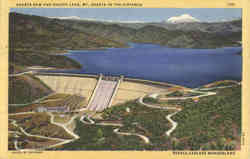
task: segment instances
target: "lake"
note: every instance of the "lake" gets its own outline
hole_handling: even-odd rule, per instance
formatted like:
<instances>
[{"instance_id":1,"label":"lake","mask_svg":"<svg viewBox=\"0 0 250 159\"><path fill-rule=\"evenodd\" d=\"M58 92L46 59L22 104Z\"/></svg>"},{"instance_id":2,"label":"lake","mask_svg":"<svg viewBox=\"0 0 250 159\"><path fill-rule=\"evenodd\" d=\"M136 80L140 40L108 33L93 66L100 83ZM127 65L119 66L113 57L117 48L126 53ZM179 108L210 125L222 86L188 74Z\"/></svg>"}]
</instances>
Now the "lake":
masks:
<instances>
[{"instance_id":1,"label":"lake","mask_svg":"<svg viewBox=\"0 0 250 159\"><path fill-rule=\"evenodd\" d=\"M232 47L213 49L197 49L175 48L170 48L162 46L150 44L130 44L131 48L111 48L103 50L85 50L71 51L65 55L79 62L83 66L81 70L64 71L64 72L81 73L94 74L115 75L113 76L123 75L126 77L130 77L171 83L191 87L197 87L214 81L223 80L241 80L242 76L242 57L238 53L242 51L242 47Z\"/></svg>"}]
</instances>

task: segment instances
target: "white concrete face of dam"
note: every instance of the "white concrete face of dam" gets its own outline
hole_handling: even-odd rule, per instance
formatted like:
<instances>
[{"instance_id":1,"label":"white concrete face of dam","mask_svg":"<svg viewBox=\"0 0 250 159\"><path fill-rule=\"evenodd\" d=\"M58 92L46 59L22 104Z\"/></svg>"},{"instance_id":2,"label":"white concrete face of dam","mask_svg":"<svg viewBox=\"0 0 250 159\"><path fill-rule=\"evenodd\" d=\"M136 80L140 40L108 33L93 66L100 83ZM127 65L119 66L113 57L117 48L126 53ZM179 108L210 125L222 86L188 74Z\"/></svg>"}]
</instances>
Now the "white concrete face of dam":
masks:
<instances>
[{"instance_id":1,"label":"white concrete face of dam","mask_svg":"<svg viewBox=\"0 0 250 159\"><path fill-rule=\"evenodd\" d=\"M92 94L94 90L97 83L97 79L96 78L82 77L77 77L63 76L59 76L41 75L36 75L36 77L43 81L43 82L51 88L54 92L59 93L69 94L73 95L75 94L80 95L86 98L87 102L88 101Z\"/></svg>"}]
</instances>

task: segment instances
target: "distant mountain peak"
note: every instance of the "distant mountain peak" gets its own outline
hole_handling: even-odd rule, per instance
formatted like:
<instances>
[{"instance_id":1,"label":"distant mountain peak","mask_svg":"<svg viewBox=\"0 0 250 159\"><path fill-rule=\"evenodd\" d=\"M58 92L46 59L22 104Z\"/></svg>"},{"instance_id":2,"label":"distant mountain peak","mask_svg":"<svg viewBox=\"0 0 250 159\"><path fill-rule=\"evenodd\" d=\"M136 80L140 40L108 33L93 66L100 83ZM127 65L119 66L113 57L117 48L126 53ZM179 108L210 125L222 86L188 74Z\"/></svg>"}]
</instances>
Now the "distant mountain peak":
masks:
<instances>
[{"instance_id":1,"label":"distant mountain peak","mask_svg":"<svg viewBox=\"0 0 250 159\"><path fill-rule=\"evenodd\" d=\"M195 22L199 22L201 21L197 19L188 14L183 14L179 16L174 16L169 18L166 22L173 23L190 23Z\"/></svg>"}]
</instances>

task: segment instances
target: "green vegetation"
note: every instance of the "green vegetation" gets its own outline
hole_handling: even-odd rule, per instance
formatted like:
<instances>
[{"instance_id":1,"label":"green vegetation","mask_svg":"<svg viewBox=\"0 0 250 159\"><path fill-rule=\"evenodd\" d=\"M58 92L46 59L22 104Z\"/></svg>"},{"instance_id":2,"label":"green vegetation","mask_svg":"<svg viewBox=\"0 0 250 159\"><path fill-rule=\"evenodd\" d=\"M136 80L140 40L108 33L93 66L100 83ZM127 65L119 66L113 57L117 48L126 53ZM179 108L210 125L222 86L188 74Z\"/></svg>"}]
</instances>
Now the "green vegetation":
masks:
<instances>
[{"instance_id":1,"label":"green vegetation","mask_svg":"<svg viewBox=\"0 0 250 159\"><path fill-rule=\"evenodd\" d=\"M151 43L163 45L170 47L195 48L211 48L227 46L238 46L241 39L241 32L227 32L227 34L219 34L211 32L192 31L174 30L169 30L163 27L152 25L147 25L137 29L126 27L116 24L106 24L99 22L78 21L53 19L44 17L20 14L18 13L10 13L9 18L9 38L10 42L9 55L9 73L14 73L23 72L27 66L39 66L52 67L64 69L78 69L82 66L77 62L65 56L57 55L68 51L69 50L90 49L97 49L109 47L128 47L127 43L131 42L146 43ZM24 103L29 102L42 96L49 92L39 89L46 86L36 79L35 85L32 85L24 79L20 77L14 77L9 79L10 86L9 103ZM234 26L240 26L242 21L233 21L231 25ZM32 92L31 96L28 95Z\"/></svg>"},{"instance_id":2,"label":"green vegetation","mask_svg":"<svg viewBox=\"0 0 250 159\"><path fill-rule=\"evenodd\" d=\"M185 150L189 149L192 150L199 150L200 148L210 150L223 150L234 149L240 144L241 122L241 90L240 86L232 87L233 88L218 89L216 96L203 97L196 103L191 100L179 101L178 102L184 109L172 118L179 123L179 124L176 130L173 134L173 137L176 137L178 141L180 141L176 149Z\"/></svg>"},{"instance_id":3,"label":"green vegetation","mask_svg":"<svg viewBox=\"0 0 250 159\"><path fill-rule=\"evenodd\" d=\"M213 30L216 30L216 26L210 27L211 31L202 31L198 28L192 31L184 30L169 30L163 26L159 26L151 24L146 25L142 27L136 29L131 27L125 27L124 25L112 24L107 24L95 22L81 21L75 21L59 21L63 24L85 32L93 33L99 36L105 37L123 43L133 42L138 43L150 43L168 46L168 47L183 48L214 48L228 46L237 46L241 45L236 41L241 41L241 31L236 32L228 31L224 35L221 31L219 32L213 32ZM231 27L237 26L237 27L241 26L241 20L230 23L223 25L231 25ZM208 24L202 24L206 26Z\"/></svg>"},{"instance_id":4,"label":"green vegetation","mask_svg":"<svg viewBox=\"0 0 250 159\"><path fill-rule=\"evenodd\" d=\"M138 103L134 101L132 101L114 107L110 109L105 110L103 114L103 119L106 120L121 120L124 125L125 126L121 128L121 131L136 132L137 132L146 136L154 143L154 141L158 141L162 136L164 139L164 134L166 130L167 130L171 127L170 123L166 120L166 115L168 115L170 111L165 110L150 108L143 106ZM126 112L126 108L130 108L130 113Z\"/></svg>"},{"instance_id":5,"label":"green vegetation","mask_svg":"<svg viewBox=\"0 0 250 159\"><path fill-rule=\"evenodd\" d=\"M13 134L9 134L8 137L8 150L15 150L14 143L16 141L18 141L18 144L17 144L19 148L23 149L38 148L45 147L49 145L58 143L58 141L46 139L42 138L26 136L26 135L20 132L18 132L18 137Z\"/></svg>"},{"instance_id":6,"label":"green vegetation","mask_svg":"<svg viewBox=\"0 0 250 159\"><path fill-rule=\"evenodd\" d=\"M165 97L193 97L201 95L201 93L186 91L182 91L178 90L176 91L175 91L165 95Z\"/></svg>"},{"instance_id":7,"label":"green vegetation","mask_svg":"<svg viewBox=\"0 0 250 159\"><path fill-rule=\"evenodd\" d=\"M25 66L31 66L36 65L60 68L72 69L73 68L81 68L81 65L75 61L69 58L64 56L56 55L57 54L64 53L68 50L77 50L89 48L116 47L125 47L126 45L121 44L117 42L92 34L75 29L73 27L67 26L61 23L60 20L52 19L44 17L25 15L17 13L10 13L10 51L10 62L16 65Z\"/></svg>"},{"instance_id":8,"label":"green vegetation","mask_svg":"<svg viewBox=\"0 0 250 159\"><path fill-rule=\"evenodd\" d=\"M9 69L8 67L9 74L14 74L22 72L25 72L26 71L24 67L16 65L12 63L9 63Z\"/></svg>"},{"instance_id":9,"label":"green vegetation","mask_svg":"<svg viewBox=\"0 0 250 159\"><path fill-rule=\"evenodd\" d=\"M9 114L12 113L26 112L31 111L33 110L32 106L28 105L23 105L21 106L9 106L8 108L8 112Z\"/></svg>"},{"instance_id":10,"label":"green vegetation","mask_svg":"<svg viewBox=\"0 0 250 159\"><path fill-rule=\"evenodd\" d=\"M45 99L44 97L45 102L47 100L58 100L62 98L67 98L71 95L67 94L61 93L55 93L57 94L53 94L49 96L48 95Z\"/></svg>"},{"instance_id":11,"label":"green vegetation","mask_svg":"<svg viewBox=\"0 0 250 159\"><path fill-rule=\"evenodd\" d=\"M77 69L81 68L81 65L77 62L65 56L57 55L51 55L45 52L41 52L36 50L18 51L14 50L10 48L10 51L9 62L21 66L25 67L30 66L37 66L53 67L63 69L73 69L77 68Z\"/></svg>"},{"instance_id":12,"label":"green vegetation","mask_svg":"<svg viewBox=\"0 0 250 159\"><path fill-rule=\"evenodd\" d=\"M66 139L72 139L72 136L66 132L63 128L60 127L50 123L50 116L45 113L37 113L35 114L29 114L23 115L9 116L11 120L12 119L13 119L17 121L17 125L18 125L26 130L25 131L31 134L35 135L39 135L43 136L59 138Z\"/></svg>"},{"instance_id":13,"label":"green vegetation","mask_svg":"<svg viewBox=\"0 0 250 159\"><path fill-rule=\"evenodd\" d=\"M54 121L57 123L62 123L63 124L69 122L67 121L71 121L69 120L73 117L72 116L71 114L59 113L53 113L54 117Z\"/></svg>"},{"instance_id":14,"label":"green vegetation","mask_svg":"<svg viewBox=\"0 0 250 159\"><path fill-rule=\"evenodd\" d=\"M51 150L133 150L135 146L136 147L142 150L142 146L143 142L138 137L134 136L126 136L118 135L113 132L113 129L116 127L110 126L104 126L88 125L84 124L78 120L76 122L76 127L75 131L80 137L81 138L73 142L62 146L62 148L54 148Z\"/></svg>"},{"instance_id":15,"label":"green vegetation","mask_svg":"<svg viewBox=\"0 0 250 159\"><path fill-rule=\"evenodd\" d=\"M86 125L77 120L75 132L80 135L80 139L65 145L57 149L70 150L166 150L172 149L183 150L197 150L201 149L212 150L226 150L237 149L240 143L241 123L241 89L239 85L234 87L223 89L217 89L217 95L201 98L197 103L190 100L174 100L165 102L166 104L179 105L183 107L182 111L173 116L173 120L178 121L178 126L170 138L164 134L171 126L166 117L171 111L149 108L141 105L134 101L131 101L105 110L102 115L104 121L120 121L124 126L120 128L121 132L139 133L148 137L152 143L146 145L138 136L124 136L113 133L114 126L106 126ZM66 69L78 69L82 66L75 61L65 56L57 55L68 51L69 50L90 49L97 49L109 47L128 47L127 42L147 43L151 43L180 48L213 48L229 46L237 46L241 45L236 41L241 41L241 31L224 33L195 31L173 30L169 30L163 27L152 25L148 25L137 29L125 27L117 24L107 24L96 22L51 19L44 17L26 15L15 13L10 13L10 25L9 73L17 73L25 71L27 66L42 66ZM47 95L53 91L41 81L32 75L21 75L23 76L9 77L9 104L28 103ZM71 139L72 137L61 128L49 122L50 117L45 114L37 114L35 115L11 116L11 118L17 120L17 124L23 127L28 133L60 138ZM73 96L71 99L72 109L76 109L75 105L84 99L79 96ZM36 104L29 107L9 107L10 112L20 111L20 109L31 110L36 106ZM198 94L174 92L169 96L192 96ZM143 101L154 104L159 103L163 104L156 99L148 97ZM232 25L241 26L241 21L233 21ZM225 83L221 83L216 86L225 86L230 85ZM42 103L50 106L57 102L51 102L49 103ZM126 112L126 108L130 108L130 112ZM11 125L9 129L16 130ZM13 143L9 146L13 149ZM61 103L67 102L62 99Z\"/></svg>"},{"instance_id":16,"label":"green vegetation","mask_svg":"<svg viewBox=\"0 0 250 159\"><path fill-rule=\"evenodd\" d=\"M215 82L205 85L204 85L198 88L202 89L205 88L206 89L213 88L218 89L216 87L232 86L236 86L239 84L235 83L238 81L223 80L225 81L219 81Z\"/></svg>"},{"instance_id":17,"label":"green vegetation","mask_svg":"<svg viewBox=\"0 0 250 159\"><path fill-rule=\"evenodd\" d=\"M184 92L182 91L176 90L178 91L175 91L166 95L166 97L179 97L184 95Z\"/></svg>"},{"instance_id":18,"label":"green vegetation","mask_svg":"<svg viewBox=\"0 0 250 159\"><path fill-rule=\"evenodd\" d=\"M146 107L141 105L134 101L128 102L105 110L102 115L104 120L97 120L96 122L106 121L121 122L124 126L119 128L121 133L122 132L138 133L147 136L151 142L150 144L146 144L142 139L136 136L126 136L115 134L112 130L118 127L113 126L109 126L87 125L77 121L77 124L75 132L80 136L80 139L68 144L63 146L62 150L167 150L171 144L169 138L165 135L165 131L171 127L169 122L165 118L169 112L165 110L155 109ZM130 108L130 112L128 113L125 108Z\"/></svg>"},{"instance_id":19,"label":"green vegetation","mask_svg":"<svg viewBox=\"0 0 250 159\"><path fill-rule=\"evenodd\" d=\"M197 96L202 95L202 93L192 92L186 92L184 95L184 97L193 97Z\"/></svg>"},{"instance_id":20,"label":"green vegetation","mask_svg":"<svg viewBox=\"0 0 250 159\"><path fill-rule=\"evenodd\" d=\"M41 81L32 75L21 75L23 76L9 77L9 103L12 104L19 104L28 103L34 101L34 100L42 97L47 95L53 91L49 88Z\"/></svg>"},{"instance_id":21,"label":"green vegetation","mask_svg":"<svg viewBox=\"0 0 250 159\"><path fill-rule=\"evenodd\" d=\"M147 43L151 43L163 45L167 45L168 47L195 48L213 48L227 46L239 46L238 40L239 42L241 39L241 31L237 32L231 32L229 31L225 34L219 34L215 32L203 32L199 30L194 31L172 30L159 26L149 24L143 27L135 29L115 24L106 24L99 22L80 21L68 20L62 20L36 16L25 15L17 13L10 13L10 47L12 50L11 55L13 51L16 57L11 60L15 60L15 64L20 63L28 65L33 65L29 59L25 54L30 54L34 58L41 58L41 61L34 62L40 64L58 67L69 68L74 62L64 66L60 62L65 61L69 62L67 57L61 56L54 56L59 58L55 64L50 63L46 59L45 55L54 58L50 53L56 53L67 52L64 50L94 49L97 49L109 47L128 47L127 42ZM241 21L236 21L226 25L236 26L241 25ZM24 56L26 57L24 59L20 58Z\"/></svg>"},{"instance_id":22,"label":"green vegetation","mask_svg":"<svg viewBox=\"0 0 250 159\"><path fill-rule=\"evenodd\" d=\"M134 42L139 42L154 43L162 45L165 45L169 47L180 48L214 48L226 46L235 46L239 45L233 40L240 38L241 37L241 33L237 33L237 34L233 33L230 35L219 35L215 33L209 33L198 31L178 31L180 30L170 31L160 27L152 26L147 26L143 28L142 28L137 31L136 36L134 39Z\"/></svg>"},{"instance_id":23,"label":"green vegetation","mask_svg":"<svg viewBox=\"0 0 250 159\"><path fill-rule=\"evenodd\" d=\"M36 103L20 106L9 106L9 113L13 113L24 112L36 111L36 108L41 106L44 107L55 107L68 105L66 106L70 108L70 110L80 109L82 105L80 104L85 100L87 100L84 97L76 95L62 94L53 94L53 95L46 97L40 101ZM26 99L28 98L23 98Z\"/></svg>"},{"instance_id":24,"label":"green vegetation","mask_svg":"<svg viewBox=\"0 0 250 159\"><path fill-rule=\"evenodd\" d=\"M180 105L183 110L172 117L174 121L178 122L178 126L169 138L165 135L165 131L169 130L171 126L169 122L166 119L166 115L170 113L169 111L158 109L149 108L141 105L133 101L118 105L105 110L102 115L103 120L96 120L96 122L108 121L111 122L119 122L123 124L123 127L119 127L119 132L125 132L136 133L147 136L151 142L150 144L146 144L139 138L135 136L124 136L115 134L112 130L118 127L110 126L87 125L77 121L76 133L80 135L80 139L72 143L63 146L62 150L145 150L219 150L232 150L239 149L240 144L241 122L241 89L239 85L234 87L221 89L217 89L217 95L200 98L198 102L195 102L191 99L184 100L158 101L152 101L152 98L144 98L149 102L155 102L159 104L174 105ZM130 112L125 111L129 108Z\"/></svg>"},{"instance_id":25,"label":"green vegetation","mask_svg":"<svg viewBox=\"0 0 250 159\"><path fill-rule=\"evenodd\" d=\"M144 99L143 97L143 102L148 103L149 103L153 104L158 103L158 99L156 98L149 97L145 97Z\"/></svg>"},{"instance_id":26,"label":"green vegetation","mask_svg":"<svg viewBox=\"0 0 250 159\"><path fill-rule=\"evenodd\" d=\"M215 85L213 86L216 87L220 87L229 86L236 85L236 83L235 82L227 81L222 81L224 82L219 82Z\"/></svg>"}]
</instances>

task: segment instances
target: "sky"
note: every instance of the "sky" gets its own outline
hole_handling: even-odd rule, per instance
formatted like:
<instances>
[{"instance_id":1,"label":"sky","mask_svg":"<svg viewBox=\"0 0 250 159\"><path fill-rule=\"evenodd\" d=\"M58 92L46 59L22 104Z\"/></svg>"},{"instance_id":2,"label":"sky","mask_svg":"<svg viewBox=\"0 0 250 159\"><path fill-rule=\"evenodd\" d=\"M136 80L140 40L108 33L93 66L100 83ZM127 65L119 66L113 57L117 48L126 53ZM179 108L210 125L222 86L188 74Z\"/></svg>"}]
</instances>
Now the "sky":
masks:
<instances>
[{"instance_id":1,"label":"sky","mask_svg":"<svg viewBox=\"0 0 250 159\"><path fill-rule=\"evenodd\" d=\"M201 21L205 22L222 21L235 19L240 18L242 13L240 8L184 8L186 9L180 8L13 8L9 11L14 12L43 16L52 17L56 17L77 16L85 19L87 18L101 20L124 21L134 21L155 22L159 22L164 21L171 17L175 16L179 16L183 14L188 14L192 16Z\"/></svg>"}]
</instances>

